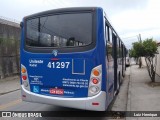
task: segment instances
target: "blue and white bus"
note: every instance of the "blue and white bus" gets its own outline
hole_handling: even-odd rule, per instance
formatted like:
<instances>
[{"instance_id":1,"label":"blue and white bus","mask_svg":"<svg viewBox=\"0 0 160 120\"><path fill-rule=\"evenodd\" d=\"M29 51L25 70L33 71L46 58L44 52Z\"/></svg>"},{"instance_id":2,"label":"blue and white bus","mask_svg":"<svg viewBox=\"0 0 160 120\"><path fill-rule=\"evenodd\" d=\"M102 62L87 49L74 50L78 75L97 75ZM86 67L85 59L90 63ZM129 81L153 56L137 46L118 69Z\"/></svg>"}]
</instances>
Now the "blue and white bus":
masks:
<instances>
[{"instance_id":1,"label":"blue and white bus","mask_svg":"<svg viewBox=\"0 0 160 120\"><path fill-rule=\"evenodd\" d=\"M25 17L21 23L21 45L20 49L21 67L21 84L22 100L25 101L43 103L66 107L88 110L101 111L105 111L120 88L121 79L124 75L125 67L125 52L126 48L118 35L106 17L105 13L102 8L96 7L82 7L80 8L66 8L47 11Z\"/></svg>"}]
</instances>

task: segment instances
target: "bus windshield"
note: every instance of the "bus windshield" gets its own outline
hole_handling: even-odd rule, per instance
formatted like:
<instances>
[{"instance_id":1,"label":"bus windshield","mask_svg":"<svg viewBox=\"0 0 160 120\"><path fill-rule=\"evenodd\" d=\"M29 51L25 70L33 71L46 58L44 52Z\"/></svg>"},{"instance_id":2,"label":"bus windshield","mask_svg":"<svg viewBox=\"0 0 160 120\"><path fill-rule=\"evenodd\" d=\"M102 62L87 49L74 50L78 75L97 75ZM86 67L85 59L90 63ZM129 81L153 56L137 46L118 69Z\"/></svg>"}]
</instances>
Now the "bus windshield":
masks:
<instances>
[{"instance_id":1,"label":"bus windshield","mask_svg":"<svg viewBox=\"0 0 160 120\"><path fill-rule=\"evenodd\" d=\"M83 46L88 45L92 43L92 13L67 13L65 14L61 14L49 15L40 17L32 18L27 19L26 24L26 45L34 47L59 47L57 48L66 47L70 47Z\"/></svg>"}]
</instances>

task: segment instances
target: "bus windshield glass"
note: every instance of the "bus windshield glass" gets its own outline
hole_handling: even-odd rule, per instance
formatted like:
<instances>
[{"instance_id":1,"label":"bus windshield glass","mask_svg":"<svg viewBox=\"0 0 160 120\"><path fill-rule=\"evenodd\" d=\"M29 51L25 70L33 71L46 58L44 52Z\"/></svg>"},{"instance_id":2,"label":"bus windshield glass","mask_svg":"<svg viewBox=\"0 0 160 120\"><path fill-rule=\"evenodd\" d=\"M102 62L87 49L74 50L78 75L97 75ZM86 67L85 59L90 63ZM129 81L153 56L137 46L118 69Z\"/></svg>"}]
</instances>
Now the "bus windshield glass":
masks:
<instances>
[{"instance_id":1,"label":"bus windshield glass","mask_svg":"<svg viewBox=\"0 0 160 120\"><path fill-rule=\"evenodd\" d=\"M92 43L92 13L70 13L66 14L58 14L31 18L26 21L26 45L34 47L59 47L57 48L66 47L70 47L83 46L88 45Z\"/></svg>"}]
</instances>

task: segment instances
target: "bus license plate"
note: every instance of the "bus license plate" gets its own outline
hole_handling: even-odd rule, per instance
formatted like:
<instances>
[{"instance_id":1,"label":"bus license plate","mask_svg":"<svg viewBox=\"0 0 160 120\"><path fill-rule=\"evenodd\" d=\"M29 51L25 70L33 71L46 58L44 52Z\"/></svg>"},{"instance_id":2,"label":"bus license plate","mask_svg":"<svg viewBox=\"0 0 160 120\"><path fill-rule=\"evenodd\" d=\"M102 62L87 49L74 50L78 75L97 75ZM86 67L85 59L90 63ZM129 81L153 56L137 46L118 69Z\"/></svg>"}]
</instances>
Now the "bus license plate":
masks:
<instances>
[{"instance_id":1,"label":"bus license plate","mask_svg":"<svg viewBox=\"0 0 160 120\"><path fill-rule=\"evenodd\" d=\"M50 94L52 94L63 95L64 94L64 90L62 89L50 89Z\"/></svg>"}]
</instances>

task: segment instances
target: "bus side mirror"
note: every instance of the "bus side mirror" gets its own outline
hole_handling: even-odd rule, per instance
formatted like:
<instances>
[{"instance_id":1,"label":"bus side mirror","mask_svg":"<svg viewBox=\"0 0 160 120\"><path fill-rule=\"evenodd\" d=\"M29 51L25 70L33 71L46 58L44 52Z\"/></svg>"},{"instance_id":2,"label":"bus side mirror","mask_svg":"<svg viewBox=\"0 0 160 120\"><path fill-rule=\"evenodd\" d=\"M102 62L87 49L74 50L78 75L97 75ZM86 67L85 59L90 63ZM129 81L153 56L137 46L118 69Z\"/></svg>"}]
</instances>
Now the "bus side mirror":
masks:
<instances>
[{"instance_id":1,"label":"bus side mirror","mask_svg":"<svg viewBox=\"0 0 160 120\"><path fill-rule=\"evenodd\" d=\"M23 22L20 22L20 27L23 28Z\"/></svg>"}]
</instances>

